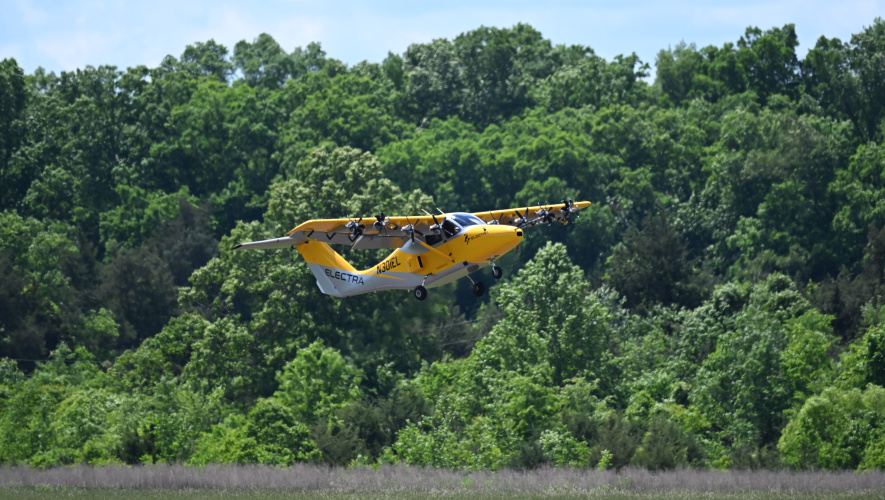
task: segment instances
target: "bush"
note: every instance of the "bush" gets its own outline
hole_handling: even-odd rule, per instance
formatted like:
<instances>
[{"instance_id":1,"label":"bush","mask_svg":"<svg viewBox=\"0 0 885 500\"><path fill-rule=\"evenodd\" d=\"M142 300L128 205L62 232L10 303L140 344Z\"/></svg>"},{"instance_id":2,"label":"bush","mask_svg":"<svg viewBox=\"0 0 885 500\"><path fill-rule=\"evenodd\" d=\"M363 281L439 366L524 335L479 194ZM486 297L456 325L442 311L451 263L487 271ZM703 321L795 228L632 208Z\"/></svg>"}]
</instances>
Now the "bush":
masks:
<instances>
[{"instance_id":1,"label":"bush","mask_svg":"<svg viewBox=\"0 0 885 500\"><path fill-rule=\"evenodd\" d=\"M820 395L809 398L785 428L777 446L785 461L796 468L819 468L834 469L857 468L862 469L882 467L885 462L885 391L882 387L870 384L863 392L857 389L843 390L832 387L825 389Z\"/></svg>"}]
</instances>

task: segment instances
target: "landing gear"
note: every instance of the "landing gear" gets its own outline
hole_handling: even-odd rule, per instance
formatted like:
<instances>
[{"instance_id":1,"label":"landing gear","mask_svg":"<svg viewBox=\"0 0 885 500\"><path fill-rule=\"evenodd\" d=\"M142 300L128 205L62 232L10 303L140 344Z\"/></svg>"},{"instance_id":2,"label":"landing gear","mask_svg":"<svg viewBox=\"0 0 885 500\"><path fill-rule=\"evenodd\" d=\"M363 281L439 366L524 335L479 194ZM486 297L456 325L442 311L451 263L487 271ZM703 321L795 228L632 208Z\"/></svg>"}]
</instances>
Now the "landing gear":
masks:
<instances>
[{"instance_id":1,"label":"landing gear","mask_svg":"<svg viewBox=\"0 0 885 500\"><path fill-rule=\"evenodd\" d=\"M503 269L493 264L492 267L492 272L493 276L496 280L500 279L503 275Z\"/></svg>"},{"instance_id":2,"label":"landing gear","mask_svg":"<svg viewBox=\"0 0 885 500\"><path fill-rule=\"evenodd\" d=\"M485 288L484 284L481 282L474 282L469 276L465 276L472 284L472 290L474 295L478 297L483 295Z\"/></svg>"},{"instance_id":3,"label":"landing gear","mask_svg":"<svg viewBox=\"0 0 885 500\"><path fill-rule=\"evenodd\" d=\"M417 300L422 301L426 299L427 297L427 291L425 287L420 285L414 289L414 295Z\"/></svg>"}]
</instances>

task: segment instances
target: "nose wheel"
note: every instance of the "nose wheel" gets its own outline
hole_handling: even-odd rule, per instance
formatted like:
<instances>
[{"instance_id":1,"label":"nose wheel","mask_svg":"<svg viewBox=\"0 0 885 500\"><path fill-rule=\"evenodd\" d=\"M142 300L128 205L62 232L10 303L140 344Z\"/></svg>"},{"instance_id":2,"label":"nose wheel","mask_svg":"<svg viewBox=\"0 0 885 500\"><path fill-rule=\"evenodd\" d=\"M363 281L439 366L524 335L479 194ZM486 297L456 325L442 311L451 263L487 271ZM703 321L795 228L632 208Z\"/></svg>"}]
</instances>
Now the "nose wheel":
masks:
<instances>
[{"instance_id":1,"label":"nose wheel","mask_svg":"<svg viewBox=\"0 0 885 500\"><path fill-rule=\"evenodd\" d=\"M427 291L425 287L420 285L415 288L413 292L416 299L420 301L426 300L427 296Z\"/></svg>"}]
</instances>

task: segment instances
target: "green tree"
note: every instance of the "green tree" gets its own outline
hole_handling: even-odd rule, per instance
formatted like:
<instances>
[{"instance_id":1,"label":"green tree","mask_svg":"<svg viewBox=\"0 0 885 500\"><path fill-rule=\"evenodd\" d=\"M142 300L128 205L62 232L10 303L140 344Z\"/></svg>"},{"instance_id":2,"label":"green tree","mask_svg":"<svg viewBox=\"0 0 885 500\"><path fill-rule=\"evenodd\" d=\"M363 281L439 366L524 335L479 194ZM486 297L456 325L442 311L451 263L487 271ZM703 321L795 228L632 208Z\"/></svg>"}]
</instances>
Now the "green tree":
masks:
<instances>
[{"instance_id":1,"label":"green tree","mask_svg":"<svg viewBox=\"0 0 885 500\"><path fill-rule=\"evenodd\" d=\"M802 63L804 83L809 94L817 100L822 108L832 115L850 120L860 141L867 142L881 139L881 123L885 113L885 103L882 80L885 75L885 65L882 61L882 54L885 49L885 20L878 16L870 26L865 27L863 31L852 35L850 42L844 43L837 39L820 38Z\"/></svg>"},{"instance_id":2,"label":"green tree","mask_svg":"<svg viewBox=\"0 0 885 500\"><path fill-rule=\"evenodd\" d=\"M679 105L692 94L695 79L703 76L702 69L705 61L703 54L699 52L694 44L687 44L682 40L675 48L662 50L656 56L656 74L655 85L659 86L672 103Z\"/></svg>"},{"instance_id":3,"label":"green tree","mask_svg":"<svg viewBox=\"0 0 885 500\"><path fill-rule=\"evenodd\" d=\"M413 109L415 122L421 124L435 118L457 117L482 127L516 115L531 104L530 91L535 82L546 78L566 59L577 64L576 57L567 57L582 53L581 49L555 51L549 41L542 38L540 32L525 24L518 24L511 29L481 28L463 33L451 41L438 39L426 44L412 44L403 56L403 66L406 76L406 94ZM628 64L632 74L633 64Z\"/></svg>"},{"instance_id":4,"label":"green tree","mask_svg":"<svg viewBox=\"0 0 885 500\"><path fill-rule=\"evenodd\" d=\"M856 76L848 81L850 91L854 98L854 105L849 110L849 116L865 140L882 139L882 121L885 116L885 86L882 82L885 77L885 64L882 60L882 56L885 51L885 19L877 17L870 26L865 27L861 33L853 34L851 38L851 48L849 54L849 75Z\"/></svg>"},{"instance_id":5,"label":"green tree","mask_svg":"<svg viewBox=\"0 0 885 500\"><path fill-rule=\"evenodd\" d=\"M196 343L204 338L210 323L200 316L192 313L186 313L171 319L158 334L145 340L134 350L128 350L118 356L113 365L108 371L113 386L119 391L126 392L141 391L150 392L155 384L164 379L180 378L185 367L190 362Z\"/></svg>"},{"instance_id":6,"label":"green tree","mask_svg":"<svg viewBox=\"0 0 885 500\"><path fill-rule=\"evenodd\" d=\"M701 411L710 422L715 435L735 450L745 447L761 447L774 444L786 422L784 412L832 381L832 368L826 354L832 341L830 319L811 307L787 278L781 275L773 275L751 288L748 302L734 318L734 323L717 338L715 351L703 360L695 378L693 390L689 397L691 404Z\"/></svg>"},{"instance_id":7,"label":"green tree","mask_svg":"<svg viewBox=\"0 0 885 500\"><path fill-rule=\"evenodd\" d=\"M212 200L213 212L221 234L232 228L236 220L253 220L259 217L267 203L266 192L273 177L279 173L279 164L271 158L277 136L276 128L283 111L266 100L264 91L247 86L229 87L214 80L200 80L187 101L172 108L166 126L171 132L151 148L150 155L168 175L171 186L162 188L167 192L178 191L184 184L195 197Z\"/></svg>"},{"instance_id":8,"label":"green tree","mask_svg":"<svg viewBox=\"0 0 885 500\"><path fill-rule=\"evenodd\" d=\"M842 202L832 220L832 225L838 236L838 240L851 255L847 262L857 261L871 225L878 228L885 227L885 203L882 198L885 193L885 146L871 143L859 146L850 159L846 168L837 170L829 186L829 192Z\"/></svg>"},{"instance_id":9,"label":"green tree","mask_svg":"<svg viewBox=\"0 0 885 500\"><path fill-rule=\"evenodd\" d=\"M765 103L773 94L782 94L795 98L799 76L799 62L794 49L799 45L794 24L788 24L781 28L773 28L764 32L755 26L747 28L745 34L737 41L738 51L737 56L746 70L750 89L755 91Z\"/></svg>"},{"instance_id":10,"label":"green tree","mask_svg":"<svg viewBox=\"0 0 885 500\"><path fill-rule=\"evenodd\" d=\"M308 429L294 418L294 412L289 408L270 399L263 399L258 402L249 413L246 428L246 435L254 440L259 446L255 452L258 463L271 463L277 465L287 465L297 462L318 460L320 455L314 444L310 439Z\"/></svg>"},{"instance_id":11,"label":"green tree","mask_svg":"<svg viewBox=\"0 0 885 500\"><path fill-rule=\"evenodd\" d=\"M289 120L280 139L286 157L299 160L327 141L339 146L346 146L368 151L374 151L386 144L397 140L406 134L407 125L396 116L396 101L392 98L390 85L385 79L352 73L333 75L314 73L288 85L284 91L289 106L294 108L289 115Z\"/></svg>"},{"instance_id":12,"label":"green tree","mask_svg":"<svg viewBox=\"0 0 885 500\"><path fill-rule=\"evenodd\" d=\"M842 248L828 227L818 221L832 221L838 203L828 194L828 187L841 163L845 161L850 146L845 125L807 115L797 116L768 109L756 114L749 109L739 109L725 116L719 144L720 152L712 163L710 178L701 196L703 204L710 206L715 215L708 221L719 226L712 230L717 257L722 265L729 261L729 274L737 278L758 279L771 272L779 271L795 276L800 280L820 279L833 268L838 258L834 248Z\"/></svg>"},{"instance_id":13,"label":"green tree","mask_svg":"<svg viewBox=\"0 0 885 500\"><path fill-rule=\"evenodd\" d=\"M234 48L233 55L233 62L235 66L243 75L244 82L252 86L260 86L272 89L281 87L293 74L295 70L295 62L279 45L270 35L263 33L250 43L244 40L237 43Z\"/></svg>"},{"instance_id":14,"label":"green tree","mask_svg":"<svg viewBox=\"0 0 885 500\"><path fill-rule=\"evenodd\" d=\"M200 436L195 452L189 463L195 465L241 463L255 463L288 466L297 462L316 461L322 457L309 436L309 431L305 425L297 421L292 410L273 399L260 399L245 417L232 415Z\"/></svg>"},{"instance_id":15,"label":"green tree","mask_svg":"<svg viewBox=\"0 0 885 500\"><path fill-rule=\"evenodd\" d=\"M206 42L197 42L193 45L188 45L182 54L180 60L183 66L189 71L196 76L211 76L216 78L223 83L227 83L229 78L233 72L233 65L228 59L228 52L227 48L211 39Z\"/></svg>"},{"instance_id":16,"label":"green tree","mask_svg":"<svg viewBox=\"0 0 885 500\"><path fill-rule=\"evenodd\" d=\"M611 285L625 296L628 305L632 307L649 307L657 303L696 307L709 292L706 288L698 264L689 260L686 246L665 215L648 217L644 220L642 229L631 228L626 231L622 241L614 249L607 262Z\"/></svg>"},{"instance_id":17,"label":"green tree","mask_svg":"<svg viewBox=\"0 0 885 500\"><path fill-rule=\"evenodd\" d=\"M104 383L104 375L94 361L94 357L83 348L73 351L63 342L52 352L48 361L40 363L32 376L26 379L9 364L5 365L3 386L12 392L0 404L0 462L8 464L28 464L45 466L73 462L77 453L71 449L91 434L87 428L79 436L76 429L66 424L54 424L58 405L80 390L101 387ZM58 440L71 439L61 450Z\"/></svg>"},{"instance_id":18,"label":"green tree","mask_svg":"<svg viewBox=\"0 0 885 500\"><path fill-rule=\"evenodd\" d=\"M15 201L20 200L28 181L25 172L15 171L10 163L12 157L25 137L25 112L27 100L27 88L23 70L19 67L14 59L4 59L0 64L0 118L0 164L0 181L3 185L0 197L3 201L0 209L6 209L14 207Z\"/></svg>"},{"instance_id":19,"label":"green tree","mask_svg":"<svg viewBox=\"0 0 885 500\"><path fill-rule=\"evenodd\" d=\"M96 347L116 336L116 330L89 323L96 313L87 297L82 292L90 286L89 270L82 267L84 258L77 244L78 237L75 228L66 223L50 220L43 222L8 211L0 213L0 269L3 274L0 296L7 307L0 319L0 355L16 358L42 359L63 340L75 346L86 344Z\"/></svg>"},{"instance_id":20,"label":"green tree","mask_svg":"<svg viewBox=\"0 0 885 500\"><path fill-rule=\"evenodd\" d=\"M579 376L607 380L608 368L605 364L609 314L604 304L594 295L587 295L585 282L581 270L571 263L565 247L560 244L548 244L535 257L532 262L519 272L516 278L496 295L495 299L504 309L506 315L477 347L471 357L471 363L478 375L485 370L504 370L527 375L534 373L537 366L548 364L553 383L559 385L564 380ZM534 343L534 348L526 349Z\"/></svg>"},{"instance_id":21,"label":"green tree","mask_svg":"<svg viewBox=\"0 0 885 500\"><path fill-rule=\"evenodd\" d=\"M115 319L120 326L119 346L123 348L133 347L146 338L157 334L171 317L177 313L177 289L172 275L167 265L156 252L152 252L150 248L143 246L136 249L120 248L111 247L111 262L102 269L102 283L97 291L100 299L114 313Z\"/></svg>"},{"instance_id":22,"label":"green tree","mask_svg":"<svg viewBox=\"0 0 885 500\"><path fill-rule=\"evenodd\" d=\"M193 203L197 201L188 196L187 187L176 193L168 195L159 191L149 192L137 186L129 186L121 183L116 189L121 202L116 207L105 212L100 215L99 229L102 242L106 245L115 242L127 247L137 247L146 240L163 225L177 216L183 203Z\"/></svg>"},{"instance_id":23,"label":"green tree","mask_svg":"<svg viewBox=\"0 0 885 500\"><path fill-rule=\"evenodd\" d=\"M571 379L601 379L604 391L610 388L610 367L606 355L609 325L609 311L595 294L587 294L582 274L569 260L564 245L548 245L511 281L495 292L495 299L506 314L476 347L467 359L450 364L439 362L425 368L418 378L426 396L437 401L434 414L403 428L392 448L396 457L411 464L473 468L533 465L546 460L586 460L586 452L554 426L564 399L559 387ZM555 444L564 438L566 444Z\"/></svg>"},{"instance_id":24,"label":"green tree","mask_svg":"<svg viewBox=\"0 0 885 500\"><path fill-rule=\"evenodd\" d=\"M286 365L278 378L280 385L274 397L287 407L292 409L301 420L310 423L329 414L333 410L358 399L360 395L359 385L362 378L360 371L347 363L343 357L336 350L324 346L320 339L305 348L300 350L292 361Z\"/></svg>"},{"instance_id":25,"label":"green tree","mask_svg":"<svg viewBox=\"0 0 885 500\"><path fill-rule=\"evenodd\" d=\"M875 385L870 385L863 391L856 389L845 391L834 388L827 388L818 396L814 396L805 401L801 409L785 428L777 446L787 463L798 468L824 468L833 469L856 468L880 468L885 462L882 444L885 440L885 431L883 425L885 414L885 390Z\"/></svg>"}]
</instances>

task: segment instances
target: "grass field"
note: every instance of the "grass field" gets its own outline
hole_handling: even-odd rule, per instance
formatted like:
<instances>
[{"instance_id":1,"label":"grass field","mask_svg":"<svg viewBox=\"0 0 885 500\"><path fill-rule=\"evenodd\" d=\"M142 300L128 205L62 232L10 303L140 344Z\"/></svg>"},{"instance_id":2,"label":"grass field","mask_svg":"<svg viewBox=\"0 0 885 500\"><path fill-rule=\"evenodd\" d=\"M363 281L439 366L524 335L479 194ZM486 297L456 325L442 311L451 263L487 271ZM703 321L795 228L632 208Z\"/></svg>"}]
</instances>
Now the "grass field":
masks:
<instances>
[{"instance_id":1,"label":"grass field","mask_svg":"<svg viewBox=\"0 0 885 500\"><path fill-rule=\"evenodd\" d=\"M706 492L679 490L631 492L627 491L597 490L564 492L560 491L542 491L527 493L496 491L471 492L465 491L309 491L241 490L233 489L211 490L151 490L70 488L0 487L0 498L21 500L68 499L170 500L204 500L227 499L262 500L294 499L298 500L357 499L383 500L442 499L561 499L588 498L638 500L759 500L806 499L815 500L882 499L885 495L882 491L808 492L776 492L746 491Z\"/></svg>"},{"instance_id":2,"label":"grass field","mask_svg":"<svg viewBox=\"0 0 885 500\"><path fill-rule=\"evenodd\" d=\"M266 499L329 499L336 498L401 499L436 498L601 498L624 499L772 499L795 498L828 499L885 499L885 473L877 471L864 474L844 472L738 471L723 472L686 470L656 473L641 469L626 469L621 472L546 468L528 471L470 472L400 466L380 468L341 469L309 465L281 468L254 466L209 466L202 468L171 465L136 467L61 467L44 470L21 467L0 467L0 498L32 499L105 498L142 500L166 498L196 500L221 498Z\"/></svg>"}]
</instances>

